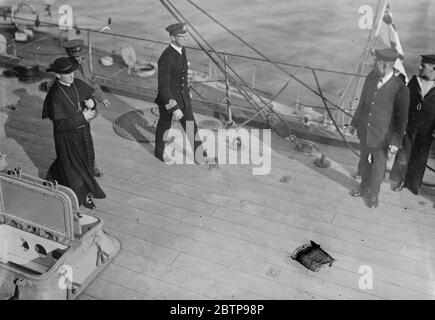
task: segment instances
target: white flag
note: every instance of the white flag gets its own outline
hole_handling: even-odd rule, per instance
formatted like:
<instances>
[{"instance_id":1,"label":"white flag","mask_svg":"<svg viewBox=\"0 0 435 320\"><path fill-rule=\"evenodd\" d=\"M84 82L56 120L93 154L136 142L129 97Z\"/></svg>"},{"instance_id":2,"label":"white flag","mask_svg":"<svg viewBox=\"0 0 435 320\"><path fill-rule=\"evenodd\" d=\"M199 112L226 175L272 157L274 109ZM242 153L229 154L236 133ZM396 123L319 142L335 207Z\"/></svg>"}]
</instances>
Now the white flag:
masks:
<instances>
[{"instance_id":1,"label":"white flag","mask_svg":"<svg viewBox=\"0 0 435 320\"><path fill-rule=\"evenodd\" d=\"M392 20L391 4L391 0L387 0L382 12L381 16L382 18L379 22L375 35L376 38L381 40L385 45L394 49L402 56L402 59L397 59L394 66L398 73L402 73L405 78L406 83L408 82L408 78L405 69L403 65L403 58L404 54L399 38L398 34Z\"/></svg>"}]
</instances>

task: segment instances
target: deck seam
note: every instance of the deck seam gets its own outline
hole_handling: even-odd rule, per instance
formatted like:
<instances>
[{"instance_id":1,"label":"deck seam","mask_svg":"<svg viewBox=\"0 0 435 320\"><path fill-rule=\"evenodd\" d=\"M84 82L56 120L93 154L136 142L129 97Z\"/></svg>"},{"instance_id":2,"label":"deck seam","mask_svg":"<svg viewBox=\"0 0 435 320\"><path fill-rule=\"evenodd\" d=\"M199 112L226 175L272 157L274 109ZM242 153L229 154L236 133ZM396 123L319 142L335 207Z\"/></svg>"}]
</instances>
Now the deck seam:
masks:
<instances>
[{"instance_id":1,"label":"deck seam","mask_svg":"<svg viewBox=\"0 0 435 320\"><path fill-rule=\"evenodd\" d=\"M240 211L231 207L220 205L213 204L218 207L213 211L213 215L217 211L219 207L223 208L227 208L230 210L236 211L244 214L248 214L248 213ZM143 194L137 193L133 193L137 196L151 200L160 202L160 200L150 198ZM286 225L306 231L313 232L313 231L303 227L291 225L285 223ZM365 234L370 235L374 237L378 237L385 240L389 242L393 242L392 240L383 238L379 236L374 234L370 234L369 232L365 232ZM340 241L344 241L343 239L335 237L329 234L325 234L325 235ZM122 192L128 192L123 189L119 189L116 185L110 187ZM176 205L170 204L162 202L168 205L182 209L186 209ZM352 219L357 220L365 221L367 220L357 218L357 217L350 216ZM384 226L401 232L404 230L397 229L390 226ZM267 219L278 223L282 223L284 222L274 219ZM364 233L360 231L352 229L348 227L344 228L355 231L358 231L358 233ZM409 257L403 256L403 258L407 258L412 260L419 261ZM375 249L373 248L365 245L361 245L366 248ZM162 190L153 185L152 188L157 188L158 190ZM384 252L383 250L379 250L379 248L375 248L380 252ZM142 184L139 182L134 182L134 184ZM205 199L203 203L209 203ZM334 213L334 218L338 214ZM405 241L400 243L407 244ZM345 227L338 226L337 227L343 228ZM137 207L131 206L135 209ZM316 232L320 234L324 233L317 232ZM435 252L431 251L434 255ZM186 197L189 199L191 197ZM207 216L212 216L211 214ZM194 200L201 201L196 199ZM385 252L390 253L386 251ZM200 213L202 212L197 212Z\"/></svg>"},{"instance_id":2,"label":"deck seam","mask_svg":"<svg viewBox=\"0 0 435 320\"><path fill-rule=\"evenodd\" d=\"M174 234L180 237L188 238L201 243L220 249L223 249L236 254L241 254L237 252L225 248L217 247L207 243L178 234ZM403 287L402 285L398 285L401 287L412 292L418 293L427 296L431 296L426 293L407 287ZM331 282L341 287L353 289L353 288L347 286L337 282L329 280L329 282ZM397 284L386 280L378 279L383 282L388 283L391 285L398 286ZM398 270L389 266L382 266L385 268L390 269L394 271L403 272L404 271ZM269 263L270 262L251 256L246 256L253 259L257 259L257 260ZM206 228L211 231L215 233L219 233L225 236L229 236L227 234L223 234L219 232ZM235 238L246 242L250 242L242 238L236 237ZM168 233L173 233L173 232L168 231L160 229L161 228L155 228ZM270 250L274 250L276 248L264 247ZM343 271L350 272L349 270L345 269L343 269ZM352 258L359 260L357 256ZM417 274L413 274L413 276L420 276ZM261 246L260 244L256 244L254 245ZM344 254L345 256L349 256L348 254ZM133 220L127 218L128 220L133 221ZM336 267L337 269L341 269L342 268ZM422 278L423 280L428 278ZM191 223L186 222L189 224ZM267 233L269 232L264 232ZM432 279L427 279L430 280Z\"/></svg>"}]
</instances>

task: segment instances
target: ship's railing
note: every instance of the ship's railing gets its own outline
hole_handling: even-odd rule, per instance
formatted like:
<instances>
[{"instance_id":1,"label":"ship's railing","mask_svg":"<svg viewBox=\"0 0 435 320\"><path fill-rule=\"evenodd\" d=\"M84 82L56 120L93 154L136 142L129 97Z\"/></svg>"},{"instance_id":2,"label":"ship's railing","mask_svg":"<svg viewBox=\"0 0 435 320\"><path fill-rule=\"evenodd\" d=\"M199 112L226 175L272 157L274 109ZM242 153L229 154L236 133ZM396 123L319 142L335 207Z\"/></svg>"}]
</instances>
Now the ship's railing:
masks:
<instances>
[{"instance_id":1,"label":"ship's railing","mask_svg":"<svg viewBox=\"0 0 435 320\"><path fill-rule=\"evenodd\" d=\"M289 109L298 111L291 115L303 122L307 122L304 111L308 114L313 110L324 117L311 118L310 123L328 128L332 127L333 121L329 120L325 107L319 101L320 95L315 95L315 85L311 70L328 74L341 75L343 87L346 82L346 77L355 76L359 77L363 76L345 72L276 61L271 61L262 57L256 57L240 54L226 53L228 60L228 64L232 66L241 77L243 81L247 83L267 101L271 96L276 101L284 105L288 105ZM81 33L82 37L87 40L86 34L90 35L92 45L113 55L119 54L124 45L129 45L134 48L140 61L155 61L168 42L118 32L117 30L126 31L127 26L119 27L113 22L111 29L103 32L88 28L73 27L76 33ZM195 73L205 75L202 81L197 81L192 84L217 86L224 81L224 76L213 64L211 69L209 57L204 55L203 49L196 47L188 46L191 68L195 70ZM330 108L344 114L341 119L340 127L347 122L354 107L350 106L345 108L330 103ZM337 87L330 90L323 89L322 93L328 101L333 101L338 99ZM41 27L51 28L54 33L58 27L58 24L42 23ZM330 78L321 76L319 81L322 89ZM226 97L223 90L221 99L216 100L220 102ZM291 76L298 73L297 82ZM277 72L276 67L278 65L281 72ZM217 50L217 54L225 54ZM279 95L275 94L280 91Z\"/></svg>"}]
</instances>

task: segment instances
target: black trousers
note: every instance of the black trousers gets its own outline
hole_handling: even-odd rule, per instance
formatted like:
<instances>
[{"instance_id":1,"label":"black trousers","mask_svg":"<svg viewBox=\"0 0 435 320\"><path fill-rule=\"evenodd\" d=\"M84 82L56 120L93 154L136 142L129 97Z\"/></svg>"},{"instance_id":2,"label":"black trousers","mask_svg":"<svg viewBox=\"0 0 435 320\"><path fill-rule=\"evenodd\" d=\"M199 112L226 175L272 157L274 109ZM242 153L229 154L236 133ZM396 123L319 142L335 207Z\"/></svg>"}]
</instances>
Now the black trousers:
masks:
<instances>
[{"instance_id":1,"label":"black trousers","mask_svg":"<svg viewBox=\"0 0 435 320\"><path fill-rule=\"evenodd\" d=\"M418 129L408 128L404 140L402 149L397 153L393 167L390 173L390 180L397 182L403 182L408 186L415 189L419 189L422 184L425 168L429 155L432 142L432 138L426 134L421 134Z\"/></svg>"},{"instance_id":2,"label":"black trousers","mask_svg":"<svg viewBox=\"0 0 435 320\"><path fill-rule=\"evenodd\" d=\"M361 190L365 193L372 195L378 196L380 191L380 187L383 180L385 176L386 166L388 157L388 153L387 149L375 150L369 148L365 145L361 143L360 148L361 159L358 166L361 171ZM372 160L369 164L368 158L370 153Z\"/></svg>"},{"instance_id":3,"label":"black trousers","mask_svg":"<svg viewBox=\"0 0 435 320\"><path fill-rule=\"evenodd\" d=\"M163 157L165 145L164 136L165 132L171 128L172 118L172 113L167 112L165 108L161 106L159 106L160 117L157 126L155 136L155 148L154 155L163 162ZM186 132L186 125L188 121L193 122L194 128L194 136L187 135L190 143L193 148L195 156L198 150L199 155L202 151L203 158L207 157L207 155L203 148L201 139L198 133L197 123L196 122L191 108L186 108L182 111L184 117L179 120L185 132Z\"/></svg>"}]
</instances>

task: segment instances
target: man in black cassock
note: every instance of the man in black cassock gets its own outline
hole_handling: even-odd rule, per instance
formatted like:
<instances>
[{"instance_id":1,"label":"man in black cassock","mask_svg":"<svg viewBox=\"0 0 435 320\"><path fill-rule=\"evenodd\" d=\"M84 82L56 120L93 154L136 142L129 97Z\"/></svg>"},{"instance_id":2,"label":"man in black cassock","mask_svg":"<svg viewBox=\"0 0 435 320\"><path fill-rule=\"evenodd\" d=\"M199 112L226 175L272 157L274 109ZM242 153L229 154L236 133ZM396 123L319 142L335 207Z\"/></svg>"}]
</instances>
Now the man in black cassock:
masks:
<instances>
[{"instance_id":1,"label":"man in black cassock","mask_svg":"<svg viewBox=\"0 0 435 320\"><path fill-rule=\"evenodd\" d=\"M78 70L78 74L79 78L94 89L94 97L96 101L103 104L107 109L111 104L109 100L101 88L91 69L90 65L90 61L85 59L82 54L82 49L83 41L79 39L75 39L65 42L63 45L68 56L76 59L79 64ZM101 170L97 166L95 161L93 169L93 175L96 177L101 177L103 174Z\"/></svg>"},{"instance_id":2,"label":"man in black cassock","mask_svg":"<svg viewBox=\"0 0 435 320\"><path fill-rule=\"evenodd\" d=\"M155 157L163 161L164 150L165 146L164 137L165 132L171 128L172 117L179 121L186 132L186 123L193 124L193 136L187 135L190 143L193 147L195 159L195 163L203 163L208 161L206 152L203 149L201 140L198 134L198 130L191 106L191 101L187 77L188 69L188 63L184 46L188 35L187 28L185 23L170 24L166 29L169 33L171 41L170 45L163 51L158 61L158 94L155 102L159 107L159 111L160 117L157 126L155 136Z\"/></svg>"},{"instance_id":3,"label":"man in black cassock","mask_svg":"<svg viewBox=\"0 0 435 320\"><path fill-rule=\"evenodd\" d=\"M83 57L82 52L83 41L80 39L73 39L63 43L66 53L69 57L74 58L79 64L78 71L75 75L76 79L78 75L78 78L82 80L88 85L93 88L94 92L93 95L96 101L103 104L107 109L111 104L109 100L98 83L97 79L91 70L90 62ZM97 167L96 161L93 167L93 175L96 177L101 177L103 174L101 170ZM51 86L53 85L54 81L50 81L41 83L41 89L48 91Z\"/></svg>"},{"instance_id":4,"label":"man in black cassock","mask_svg":"<svg viewBox=\"0 0 435 320\"><path fill-rule=\"evenodd\" d=\"M60 184L71 188L77 196L79 204L91 209L96 208L91 196L101 199L107 197L93 176L94 154L93 140L91 135L89 121L95 117L95 101L93 97L93 89L85 83L79 79L74 79L74 72L79 66L77 61L69 57L57 58L47 71L56 72L56 80L50 88L44 102L42 118L49 118L53 123L53 132L57 159L50 167L46 179L55 180Z\"/></svg>"}]
</instances>

